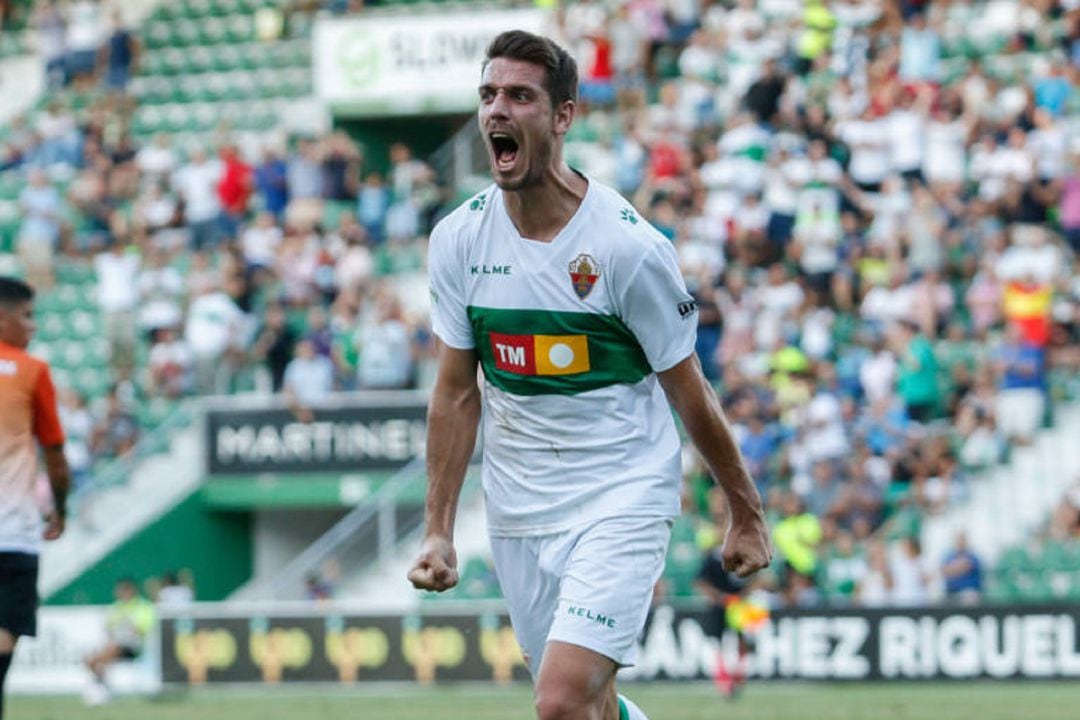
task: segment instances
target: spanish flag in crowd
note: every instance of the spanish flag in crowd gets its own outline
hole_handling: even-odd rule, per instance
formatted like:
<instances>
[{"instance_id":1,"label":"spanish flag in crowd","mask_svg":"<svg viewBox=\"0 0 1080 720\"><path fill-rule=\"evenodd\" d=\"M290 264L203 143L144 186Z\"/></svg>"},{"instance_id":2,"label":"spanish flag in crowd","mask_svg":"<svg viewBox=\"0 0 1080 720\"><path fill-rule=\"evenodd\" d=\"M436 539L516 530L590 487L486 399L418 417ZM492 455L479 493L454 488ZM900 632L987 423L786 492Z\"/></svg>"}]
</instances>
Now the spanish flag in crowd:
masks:
<instances>
[{"instance_id":1,"label":"spanish flag in crowd","mask_svg":"<svg viewBox=\"0 0 1080 720\"><path fill-rule=\"evenodd\" d=\"M1006 286L1003 299L1005 318L1020 327L1022 336L1025 341L1039 347L1045 346L1049 342L1051 327L1051 307L1053 291L1051 286L1032 282L1011 282Z\"/></svg>"}]
</instances>

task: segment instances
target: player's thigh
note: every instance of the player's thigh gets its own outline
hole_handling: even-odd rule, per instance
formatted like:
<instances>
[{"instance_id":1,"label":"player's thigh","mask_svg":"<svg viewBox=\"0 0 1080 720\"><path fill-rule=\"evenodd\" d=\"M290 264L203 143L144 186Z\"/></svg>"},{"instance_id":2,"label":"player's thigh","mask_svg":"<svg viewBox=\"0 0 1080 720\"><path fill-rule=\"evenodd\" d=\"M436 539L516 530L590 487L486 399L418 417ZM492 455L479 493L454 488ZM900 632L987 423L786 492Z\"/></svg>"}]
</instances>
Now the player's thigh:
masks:
<instances>
[{"instance_id":1,"label":"player's thigh","mask_svg":"<svg viewBox=\"0 0 1080 720\"><path fill-rule=\"evenodd\" d=\"M605 656L620 666L633 665L636 655L636 642L645 621L652 599L654 587L662 572L672 524L668 518L619 517L599 521L583 532L572 549L563 572L557 610L548 640L574 644Z\"/></svg>"},{"instance_id":2,"label":"player's thigh","mask_svg":"<svg viewBox=\"0 0 1080 720\"><path fill-rule=\"evenodd\" d=\"M525 656L526 663L535 679L537 674L557 605L559 588L558 576L543 553L547 539L538 537L504 538L492 537L491 546L496 572L517 640Z\"/></svg>"},{"instance_id":3,"label":"player's thigh","mask_svg":"<svg viewBox=\"0 0 1080 720\"><path fill-rule=\"evenodd\" d=\"M615 720L618 714L615 687L615 679L618 666L610 658L578 645L553 640L547 644L536 681L535 700L540 718L572 718L584 720Z\"/></svg>"},{"instance_id":4,"label":"player's thigh","mask_svg":"<svg viewBox=\"0 0 1080 720\"><path fill-rule=\"evenodd\" d=\"M8 655L13 654L17 638L10 632L0 627L0 655Z\"/></svg>"}]
</instances>

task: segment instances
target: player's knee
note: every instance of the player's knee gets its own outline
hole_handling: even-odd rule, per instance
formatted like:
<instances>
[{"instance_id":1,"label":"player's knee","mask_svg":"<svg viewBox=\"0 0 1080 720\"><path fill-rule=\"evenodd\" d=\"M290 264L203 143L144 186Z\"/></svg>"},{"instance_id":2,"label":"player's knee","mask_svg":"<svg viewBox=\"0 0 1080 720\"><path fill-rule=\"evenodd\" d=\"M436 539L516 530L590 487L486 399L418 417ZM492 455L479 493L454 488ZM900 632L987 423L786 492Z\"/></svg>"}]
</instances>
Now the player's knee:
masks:
<instances>
[{"instance_id":1,"label":"player's knee","mask_svg":"<svg viewBox=\"0 0 1080 720\"><path fill-rule=\"evenodd\" d=\"M573 692L568 688L552 688L545 690L538 690L535 699L535 707L538 720L591 720L596 716L589 702L578 694Z\"/></svg>"}]
</instances>

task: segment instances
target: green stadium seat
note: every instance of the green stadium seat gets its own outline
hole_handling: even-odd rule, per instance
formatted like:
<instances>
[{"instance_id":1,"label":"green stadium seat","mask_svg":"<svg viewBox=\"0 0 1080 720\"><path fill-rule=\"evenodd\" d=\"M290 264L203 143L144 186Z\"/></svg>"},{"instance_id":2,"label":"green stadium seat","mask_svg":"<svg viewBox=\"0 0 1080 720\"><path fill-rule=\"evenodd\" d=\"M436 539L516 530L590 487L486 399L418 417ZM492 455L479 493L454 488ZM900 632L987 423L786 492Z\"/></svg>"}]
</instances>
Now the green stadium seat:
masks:
<instances>
[{"instance_id":1,"label":"green stadium seat","mask_svg":"<svg viewBox=\"0 0 1080 720\"><path fill-rule=\"evenodd\" d=\"M94 399L105 396L112 384L111 376L108 370L99 368L83 367L74 374L74 387L88 399Z\"/></svg>"},{"instance_id":2,"label":"green stadium seat","mask_svg":"<svg viewBox=\"0 0 1080 720\"><path fill-rule=\"evenodd\" d=\"M226 37L229 42L236 43L247 42L253 39L253 21L250 15L234 15L226 20Z\"/></svg>"},{"instance_id":3,"label":"green stadium seat","mask_svg":"<svg viewBox=\"0 0 1080 720\"><path fill-rule=\"evenodd\" d=\"M67 331L67 327L64 314L59 312L45 312L43 313L39 311L38 316L37 339L46 343L50 343L65 337Z\"/></svg>"},{"instance_id":4,"label":"green stadium seat","mask_svg":"<svg viewBox=\"0 0 1080 720\"><path fill-rule=\"evenodd\" d=\"M86 340L101 332L101 328L96 315L86 310L76 310L69 313L66 318L66 331L69 337L81 340Z\"/></svg>"},{"instance_id":5,"label":"green stadium seat","mask_svg":"<svg viewBox=\"0 0 1080 720\"><path fill-rule=\"evenodd\" d=\"M189 47L197 45L202 42L202 34L201 25L198 20L188 19L173 22L173 44L185 47Z\"/></svg>"},{"instance_id":6,"label":"green stadium seat","mask_svg":"<svg viewBox=\"0 0 1080 720\"><path fill-rule=\"evenodd\" d=\"M146 24L142 33L145 45L150 49L157 49L169 47L172 40L171 22L167 21L154 21Z\"/></svg>"},{"instance_id":7,"label":"green stadium seat","mask_svg":"<svg viewBox=\"0 0 1080 720\"><path fill-rule=\"evenodd\" d=\"M72 373L65 368L52 365L50 369L54 384L58 388L70 389L74 387L73 382ZM43 354L33 353L39 357L48 358L50 362L53 362L47 353Z\"/></svg>"},{"instance_id":8,"label":"green stadium seat","mask_svg":"<svg viewBox=\"0 0 1080 720\"><path fill-rule=\"evenodd\" d=\"M208 17L201 22L200 29L200 41L205 45L216 45L225 43L228 38L228 27L225 20L219 17Z\"/></svg>"}]
</instances>

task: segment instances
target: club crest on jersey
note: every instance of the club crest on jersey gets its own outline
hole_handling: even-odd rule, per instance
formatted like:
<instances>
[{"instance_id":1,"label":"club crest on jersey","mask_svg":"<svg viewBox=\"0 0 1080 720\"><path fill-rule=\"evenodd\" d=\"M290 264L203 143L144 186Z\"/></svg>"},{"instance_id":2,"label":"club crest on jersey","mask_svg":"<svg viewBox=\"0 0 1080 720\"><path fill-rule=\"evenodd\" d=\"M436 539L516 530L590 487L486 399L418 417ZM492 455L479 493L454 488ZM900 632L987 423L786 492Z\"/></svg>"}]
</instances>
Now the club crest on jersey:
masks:
<instances>
[{"instance_id":1,"label":"club crest on jersey","mask_svg":"<svg viewBox=\"0 0 1080 720\"><path fill-rule=\"evenodd\" d=\"M583 300L590 294L600 275L600 268L594 258L587 254L581 253L569 265L569 272L574 290L578 297Z\"/></svg>"}]
</instances>

